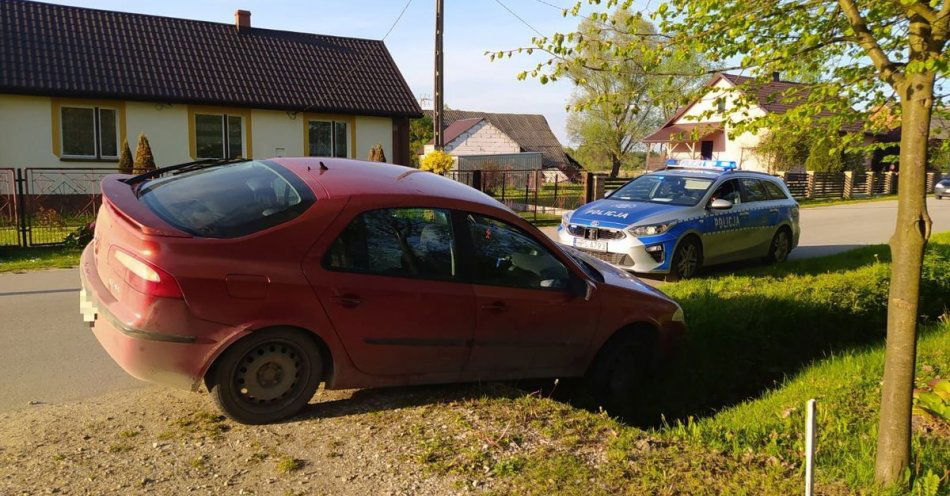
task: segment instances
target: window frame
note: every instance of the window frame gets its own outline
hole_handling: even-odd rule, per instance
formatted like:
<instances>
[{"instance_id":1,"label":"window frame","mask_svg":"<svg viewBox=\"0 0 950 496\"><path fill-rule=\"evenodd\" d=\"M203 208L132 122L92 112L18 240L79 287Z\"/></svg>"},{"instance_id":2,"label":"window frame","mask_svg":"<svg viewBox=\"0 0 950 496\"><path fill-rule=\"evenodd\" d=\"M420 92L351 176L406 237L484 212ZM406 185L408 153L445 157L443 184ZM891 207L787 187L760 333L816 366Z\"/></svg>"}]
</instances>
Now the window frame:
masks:
<instances>
[{"instance_id":1,"label":"window frame","mask_svg":"<svg viewBox=\"0 0 950 496\"><path fill-rule=\"evenodd\" d=\"M193 134L195 147L194 158L199 160L204 159L233 158L247 158L247 142L248 138L246 133L247 121L246 117L243 113L217 112L202 110L197 110L191 113L191 122L193 126ZM225 157L203 157L199 155L198 136L198 124L197 119L199 115L220 117L222 122L222 146ZM241 155L237 157L228 157L230 149L230 141L229 132L230 130L229 119L233 117L241 119Z\"/></svg>"},{"instance_id":2,"label":"window frame","mask_svg":"<svg viewBox=\"0 0 950 496\"><path fill-rule=\"evenodd\" d=\"M435 206L400 205L395 206L375 207L361 210L356 212L351 216L347 218L341 229L336 231L321 257L321 267L327 271L389 278L448 283L458 283L471 284L468 267L468 263L462 260L460 249L461 245L455 211L447 207ZM422 276L388 274L370 271L333 266L330 262L330 251L332 247L352 223L362 216L372 212L398 210L440 210L445 212L448 216L452 237L451 247L455 254L455 274L447 278L438 278Z\"/></svg>"},{"instance_id":3,"label":"window frame","mask_svg":"<svg viewBox=\"0 0 950 496\"><path fill-rule=\"evenodd\" d=\"M331 150L330 158L353 158L353 120L334 117L306 117L304 121L305 147L305 156L313 157L321 155L310 155L311 144L310 131L310 126L312 122L322 122L330 124L330 136L331 142L330 146ZM336 156L336 146L337 142L336 127L339 123L345 125L345 137L344 142L347 153L341 157Z\"/></svg>"},{"instance_id":4,"label":"window frame","mask_svg":"<svg viewBox=\"0 0 950 496\"><path fill-rule=\"evenodd\" d=\"M476 281L474 266L475 256L475 244L467 227L465 217L469 215L478 216L499 222L519 232L538 245L565 268L569 279L583 278L577 274L579 267L571 268L572 264L577 264L572 259L570 263L565 259L567 255L559 256L540 240L524 229L508 221L492 215L470 211L452 210L455 217L456 232L461 230L462 234L457 240L464 242L460 252L462 263L459 265L465 267L465 272L469 275L468 282L473 285L513 289L520 290L571 293L570 284L566 287L560 288L527 287L511 285L492 284Z\"/></svg>"},{"instance_id":5,"label":"window frame","mask_svg":"<svg viewBox=\"0 0 950 496\"><path fill-rule=\"evenodd\" d=\"M59 158L69 160L110 161L118 161L120 152L121 124L121 109L119 105L113 106L101 104L67 102L59 104L55 111L58 115L59 151ZM95 151L93 155L83 155L69 154L65 152L65 136L63 112L66 109L93 109L93 147ZM102 140L101 117L101 110L108 110L115 113L115 139L116 155L102 155L103 144Z\"/></svg>"}]
</instances>

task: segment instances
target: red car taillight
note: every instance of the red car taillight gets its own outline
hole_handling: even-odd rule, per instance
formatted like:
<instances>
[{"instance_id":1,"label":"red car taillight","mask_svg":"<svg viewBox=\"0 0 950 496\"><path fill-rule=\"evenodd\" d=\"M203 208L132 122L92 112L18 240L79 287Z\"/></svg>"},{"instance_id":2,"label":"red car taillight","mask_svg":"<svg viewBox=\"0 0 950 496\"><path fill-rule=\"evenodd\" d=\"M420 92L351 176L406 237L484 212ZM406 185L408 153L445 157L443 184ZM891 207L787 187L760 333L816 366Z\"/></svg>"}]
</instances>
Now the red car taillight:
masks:
<instances>
[{"instance_id":1,"label":"red car taillight","mask_svg":"<svg viewBox=\"0 0 950 496\"><path fill-rule=\"evenodd\" d=\"M122 274L125 281L134 289L144 294L157 297L176 298L182 298L183 296L177 281L165 271L121 249L115 248L111 253L112 260Z\"/></svg>"}]
</instances>

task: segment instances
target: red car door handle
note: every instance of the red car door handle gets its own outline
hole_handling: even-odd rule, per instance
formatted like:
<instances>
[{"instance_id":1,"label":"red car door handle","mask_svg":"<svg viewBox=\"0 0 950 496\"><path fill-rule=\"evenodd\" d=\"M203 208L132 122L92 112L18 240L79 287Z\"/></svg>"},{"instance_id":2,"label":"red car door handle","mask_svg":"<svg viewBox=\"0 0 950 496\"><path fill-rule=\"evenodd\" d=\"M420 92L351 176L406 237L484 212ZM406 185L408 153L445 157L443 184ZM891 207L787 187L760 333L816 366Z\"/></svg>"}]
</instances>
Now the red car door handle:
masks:
<instances>
[{"instance_id":1,"label":"red car door handle","mask_svg":"<svg viewBox=\"0 0 950 496\"><path fill-rule=\"evenodd\" d=\"M507 306L502 301L497 301L492 303L482 305L481 308L487 310L495 312L502 312L507 310Z\"/></svg>"},{"instance_id":2,"label":"red car door handle","mask_svg":"<svg viewBox=\"0 0 950 496\"><path fill-rule=\"evenodd\" d=\"M329 298L329 302L335 303L347 308L352 308L357 306L363 301L358 296L351 294L346 294L339 296L333 296Z\"/></svg>"}]
</instances>

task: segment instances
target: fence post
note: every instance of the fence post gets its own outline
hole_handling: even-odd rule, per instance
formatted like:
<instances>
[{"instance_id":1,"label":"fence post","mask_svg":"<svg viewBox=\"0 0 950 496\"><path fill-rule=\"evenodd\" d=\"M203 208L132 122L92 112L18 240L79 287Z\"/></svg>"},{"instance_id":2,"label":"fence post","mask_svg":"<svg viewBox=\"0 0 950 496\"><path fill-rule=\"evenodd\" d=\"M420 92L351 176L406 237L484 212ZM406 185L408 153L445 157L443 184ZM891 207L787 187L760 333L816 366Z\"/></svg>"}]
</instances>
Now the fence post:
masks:
<instances>
[{"instance_id":1,"label":"fence post","mask_svg":"<svg viewBox=\"0 0 950 496\"><path fill-rule=\"evenodd\" d=\"M18 228L18 241L21 247L27 248L29 242L29 237L27 229L26 194L26 180L24 177L24 169L20 168L15 169L16 202Z\"/></svg>"},{"instance_id":2,"label":"fence post","mask_svg":"<svg viewBox=\"0 0 950 496\"><path fill-rule=\"evenodd\" d=\"M889 195L893 193L894 180L893 182L894 176L894 172L884 172L884 181L883 194Z\"/></svg>"},{"instance_id":3,"label":"fence post","mask_svg":"<svg viewBox=\"0 0 950 496\"><path fill-rule=\"evenodd\" d=\"M866 188L867 190L866 192L868 197L874 196L875 189L875 185L878 179L876 173L870 170L867 174Z\"/></svg>"},{"instance_id":4,"label":"fence post","mask_svg":"<svg viewBox=\"0 0 950 496\"><path fill-rule=\"evenodd\" d=\"M853 191L852 193L854 183L853 172L851 171L844 171L843 199L851 199Z\"/></svg>"},{"instance_id":5,"label":"fence post","mask_svg":"<svg viewBox=\"0 0 950 496\"><path fill-rule=\"evenodd\" d=\"M479 191L482 191L482 172L479 168L472 171L472 182L471 187Z\"/></svg>"},{"instance_id":6,"label":"fence post","mask_svg":"<svg viewBox=\"0 0 950 496\"><path fill-rule=\"evenodd\" d=\"M594 201L594 173L590 172L585 172L583 181L584 187L584 204Z\"/></svg>"},{"instance_id":7,"label":"fence post","mask_svg":"<svg viewBox=\"0 0 950 496\"><path fill-rule=\"evenodd\" d=\"M604 198L605 192L605 182L606 176L598 174L594 176L594 199L597 200Z\"/></svg>"},{"instance_id":8,"label":"fence post","mask_svg":"<svg viewBox=\"0 0 950 496\"><path fill-rule=\"evenodd\" d=\"M814 198L815 188L815 171L806 171L806 183L805 198L810 199Z\"/></svg>"},{"instance_id":9,"label":"fence post","mask_svg":"<svg viewBox=\"0 0 950 496\"><path fill-rule=\"evenodd\" d=\"M925 192L929 194L934 191L936 174L933 172L929 172L926 176Z\"/></svg>"}]
</instances>

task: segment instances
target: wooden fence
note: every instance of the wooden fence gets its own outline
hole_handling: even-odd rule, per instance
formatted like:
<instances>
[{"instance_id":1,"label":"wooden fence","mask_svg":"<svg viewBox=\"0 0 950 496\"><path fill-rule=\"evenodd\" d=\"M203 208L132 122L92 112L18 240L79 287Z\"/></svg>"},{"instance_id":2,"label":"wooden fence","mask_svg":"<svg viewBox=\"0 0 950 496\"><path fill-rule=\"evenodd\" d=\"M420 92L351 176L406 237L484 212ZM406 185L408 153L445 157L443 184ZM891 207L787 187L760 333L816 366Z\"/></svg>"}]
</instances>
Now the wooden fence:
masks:
<instances>
[{"instance_id":1,"label":"wooden fence","mask_svg":"<svg viewBox=\"0 0 950 496\"><path fill-rule=\"evenodd\" d=\"M785 183L793 197L797 199L843 199L882 195L897 194L898 172L853 172L833 173L811 172L786 172L777 175ZM606 194L621 187L629 181L639 176L639 174L612 178L606 174L587 172L582 177L586 202L604 198ZM943 177L938 173L927 173L926 190L928 194L934 192L934 185Z\"/></svg>"}]
</instances>

